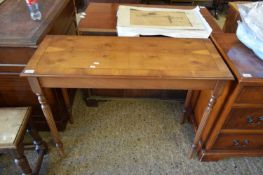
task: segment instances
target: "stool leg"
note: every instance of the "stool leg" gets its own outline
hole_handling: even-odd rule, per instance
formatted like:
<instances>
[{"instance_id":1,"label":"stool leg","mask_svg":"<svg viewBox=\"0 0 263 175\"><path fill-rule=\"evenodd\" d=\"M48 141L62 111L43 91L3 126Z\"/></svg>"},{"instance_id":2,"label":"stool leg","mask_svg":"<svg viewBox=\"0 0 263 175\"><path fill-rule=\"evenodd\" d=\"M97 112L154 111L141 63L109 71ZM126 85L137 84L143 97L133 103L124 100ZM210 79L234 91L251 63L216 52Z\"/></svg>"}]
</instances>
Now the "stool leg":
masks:
<instances>
[{"instance_id":1,"label":"stool leg","mask_svg":"<svg viewBox=\"0 0 263 175\"><path fill-rule=\"evenodd\" d=\"M29 164L27 159L24 154L24 147L22 141L17 147L14 151L13 149L13 155L15 159L14 161L17 166L21 169L23 175L32 175L32 171Z\"/></svg>"},{"instance_id":2,"label":"stool leg","mask_svg":"<svg viewBox=\"0 0 263 175\"><path fill-rule=\"evenodd\" d=\"M48 148L46 142L44 142L38 132L34 127L32 123L33 122L29 122L29 126L27 128L27 133L33 138L33 142L35 146L35 150L39 155L41 150L44 151L45 155L47 152Z\"/></svg>"},{"instance_id":3,"label":"stool leg","mask_svg":"<svg viewBox=\"0 0 263 175\"><path fill-rule=\"evenodd\" d=\"M48 150L48 148L46 142L44 142L38 132L33 125L32 122L29 122L27 129L27 133L33 138L33 142L35 146L35 151L37 152L38 156L36 163L35 161L35 166L33 170L33 174L39 174L39 173L42 163L45 154L47 154Z\"/></svg>"}]
</instances>

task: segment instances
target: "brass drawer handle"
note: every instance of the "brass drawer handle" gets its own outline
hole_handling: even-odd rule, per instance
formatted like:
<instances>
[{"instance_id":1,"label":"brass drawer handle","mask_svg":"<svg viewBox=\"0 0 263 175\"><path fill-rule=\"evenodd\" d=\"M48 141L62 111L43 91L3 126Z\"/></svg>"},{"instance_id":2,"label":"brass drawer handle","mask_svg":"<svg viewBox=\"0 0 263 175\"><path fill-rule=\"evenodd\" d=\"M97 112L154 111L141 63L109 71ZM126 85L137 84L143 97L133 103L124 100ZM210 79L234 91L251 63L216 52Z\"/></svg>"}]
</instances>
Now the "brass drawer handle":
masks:
<instances>
[{"instance_id":1,"label":"brass drawer handle","mask_svg":"<svg viewBox=\"0 0 263 175\"><path fill-rule=\"evenodd\" d=\"M250 124L255 124L259 125L263 123L263 116L253 118L252 116L248 116L247 119L247 123Z\"/></svg>"},{"instance_id":2,"label":"brass drawer handle","mask_svg":"<svg viewBox=\"0 0 263 175\"><path fill-rule=\"evenodd\" d=\"M248 139L244 139L243 142L239 140L235 139L233 141L233 146L241 148L246 147L248 146L249 142L249 140Z\"/></svg>"}]
</instances>

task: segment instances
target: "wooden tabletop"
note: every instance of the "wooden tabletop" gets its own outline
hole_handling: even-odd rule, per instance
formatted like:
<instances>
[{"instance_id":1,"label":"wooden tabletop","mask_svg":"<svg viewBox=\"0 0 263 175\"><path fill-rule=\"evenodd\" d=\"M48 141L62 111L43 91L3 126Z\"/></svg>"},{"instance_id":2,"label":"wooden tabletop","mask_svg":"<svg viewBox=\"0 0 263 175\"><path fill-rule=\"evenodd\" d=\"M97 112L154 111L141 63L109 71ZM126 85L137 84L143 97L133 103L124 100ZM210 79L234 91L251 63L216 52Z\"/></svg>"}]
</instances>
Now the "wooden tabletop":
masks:
<instances>
[{"instance_id":1,"label":"wooden tabletop","mask_svg":"<svg viewBox=\"0 0 263 175\"><path fill-rule=\"evenodd\" d=\"M239 81L252 81L261 82L262 84L263 74L263 61L254 54L253 51L248 48L243 44L239 41L235 33L225 33L221 34L217 34L213 36L215 43L221 52L222 52L227 63L230 67Z\"/></svg>"},{"instance_id":2,"label":"wooden tabletop","mask_svg":"<svg viewBox=\"0 0 263 175\"><path fill-rule=\"evenodd\" d=\"M27 7L25 0L7 0L0 5L0 46L13 47L36 47L37 45L43 38L48 31L55 19L61 12L65 6L70 0L39 0L39 7L42 14L42 18L41 21L34 21L30 18L30 14Z\"/></svg>"},{"instance_id":3,"label":"wooden tabletop","mask_svg":"<svg viewBox=\"0 0 263 175\"><path fill-rule=\"evenodd\" d=\"M79 24L79 29L80 33L85 33L89 32L94 33L102 33L106 34L108 33L112 34L116 34L116 27L117 19L116 15L118 8L120 4L116 3L90 3L87 9L86 10L87 15L86 18L82 19L81 20ZM222 31L216 22L214 18L206 8L201 8L201 13L207 21L213 30L213 33L222 33ZM185 6L163 5L158 5L128 4L130 5L143 7L141 6L148 7L164 8L185 9L192 9L196 7L191 6Z\"/></svg>"},{"instance_id":4,"label":"wooden tabletop","mask_svg":"<svg viewBox=\"0 0 263 175\"><path fill-rule=\"evenodd\" d=\"M214 46L209 39L181 39L153 37L134 38L130 37L76 36L47 36L41 44L39 48L29 62L23 74L27 76L33 76L82 77L96 76L97 77L142 77L165 79L196 79L227 80L232 79L232 75Z\"/></svg>"}]
</instances>

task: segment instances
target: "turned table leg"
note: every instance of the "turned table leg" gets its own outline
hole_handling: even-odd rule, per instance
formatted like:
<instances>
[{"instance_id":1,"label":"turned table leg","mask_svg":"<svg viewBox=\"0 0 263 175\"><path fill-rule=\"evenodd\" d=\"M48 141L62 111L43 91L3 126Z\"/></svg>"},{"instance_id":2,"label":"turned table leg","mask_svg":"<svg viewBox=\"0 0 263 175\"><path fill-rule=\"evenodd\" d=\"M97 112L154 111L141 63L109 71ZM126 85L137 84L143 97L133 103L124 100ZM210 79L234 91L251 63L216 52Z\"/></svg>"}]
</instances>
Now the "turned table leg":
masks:
<instances>
[{"instance_id":1,"label":"turned table leg","mask_svg":"<svg viewBox=\"0 0 263 175\"><path fill-rule=\"evenodd\" d=\"M49 105L48 105L46 100L43 94L36 93L38 94L36 94L38 97L39 102L41 105L41 107L47 122L51 132L52 136L54 139L56 146L58 149L61 156L63 156L65 155L63 145L61 140L55 123L54 118Z\"/></svg>"},{"instance_id":2,"label":"turned table leg","mask_svg":"<svg viewBox=\"0 0 263 175\"><path fill-rule=\"evenodd\" d=\"M193 156L193 154L201 138L201 136L209 118L210 114L217 99L221 94L225 83L224 81L217 81L217 82L211 96L207 106L202 116L202 118L199 125L190 151L188 157L190 160Z\"/></svg>"},{"instance_id":3,"label":"turned table leg","mask_svg":"<svg viewBox=\"0 0 263 175\"><path fill-rule=\"evenodd\" d=\"M37 95L38 99L47 122L51 132L51 134L54 140L59 153L62 157L65 156L63 145L63 144L60 138L59 133L56 126L52 112L47 102L43 92L38 80L36 77L32 77L28 78L32 91Z\"/></svg>"}]
</instances>

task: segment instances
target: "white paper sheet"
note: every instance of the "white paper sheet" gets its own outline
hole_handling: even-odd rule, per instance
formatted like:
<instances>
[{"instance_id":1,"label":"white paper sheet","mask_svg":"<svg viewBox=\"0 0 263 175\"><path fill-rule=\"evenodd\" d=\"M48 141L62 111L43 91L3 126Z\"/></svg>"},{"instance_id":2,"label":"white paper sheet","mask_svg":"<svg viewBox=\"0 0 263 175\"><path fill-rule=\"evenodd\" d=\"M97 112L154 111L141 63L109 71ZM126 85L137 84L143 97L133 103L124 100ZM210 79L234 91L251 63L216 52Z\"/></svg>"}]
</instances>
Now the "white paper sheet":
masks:
<instances>
[{"instance_id":1,"label":"white paper sheet","mask_svg":"<svg viewBox=\"0 0 263 175\"><path fill-rule=\"evenodd\" d=\"M118 19L117 24L117 28L118 36L128 36L151 35L161 35L173 37L178 38L208 38L212 32L211 28L201 14L199 7L191 10L174 9L160 8L150 8L129 6L125 6L121 5L118 10L117 17Z\"/></svg>"}]
</instances>

